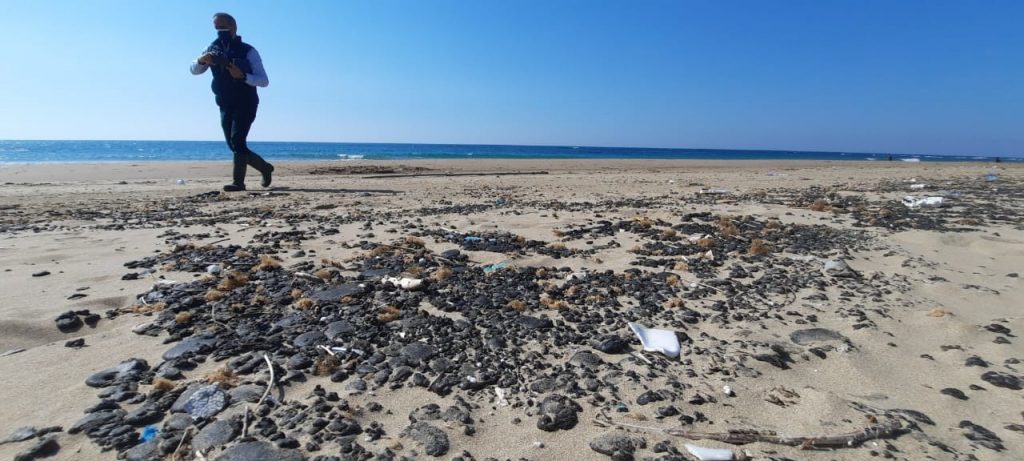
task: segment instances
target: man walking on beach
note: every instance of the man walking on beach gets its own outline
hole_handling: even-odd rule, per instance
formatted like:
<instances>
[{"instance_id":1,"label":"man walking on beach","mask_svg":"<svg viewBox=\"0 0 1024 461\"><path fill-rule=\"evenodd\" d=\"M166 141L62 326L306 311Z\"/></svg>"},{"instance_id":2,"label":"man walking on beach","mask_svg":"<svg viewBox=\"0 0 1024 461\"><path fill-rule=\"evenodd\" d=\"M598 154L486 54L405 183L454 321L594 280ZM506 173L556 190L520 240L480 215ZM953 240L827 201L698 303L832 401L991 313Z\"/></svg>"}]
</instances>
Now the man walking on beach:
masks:
<instances>
[{"instance_id":1,"label":"man walking on beach","mask_svg":"<svg viewBox=\"0 0 1024 461\"><path fill-rule=\"evenodd\" d=\"M226 13L216 13L212 18L218 37L191 65L190 70L193 75L200 75L210 68L212 75L212 89L220 112L221 124L226 142L234 154L233 167L233 182L223 187L224 191L244 191L247 165L251 165L262 174L262 187L270 187L274 167L248 148L246 139L256 115L259 101L256 87L268 87L269 81L259 54L254 47L242 41L237 34L237 24L234 18Z\"/></svg>"}]
</instances>

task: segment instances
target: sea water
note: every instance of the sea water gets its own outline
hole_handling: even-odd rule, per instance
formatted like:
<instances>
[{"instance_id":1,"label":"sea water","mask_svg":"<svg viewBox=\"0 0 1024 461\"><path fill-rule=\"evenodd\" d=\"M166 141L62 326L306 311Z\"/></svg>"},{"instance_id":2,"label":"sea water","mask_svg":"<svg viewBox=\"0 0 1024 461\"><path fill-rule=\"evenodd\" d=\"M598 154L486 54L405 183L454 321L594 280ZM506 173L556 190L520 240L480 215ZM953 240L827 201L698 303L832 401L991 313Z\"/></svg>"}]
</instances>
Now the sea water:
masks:
<instances>
[{"instance_id":1,"label":"sea water","mask_svg":"<svg viewBox=\"0 0 1024 461\"><path fill-rule=\"evenodd\" d=\"M890 154L794 151L694 149L617 147L424 144L349 143L292 142L249 142L249 148L271 161L317 161L440 159L678 159L735 160L887 160ZM231 159L231 153L223 142L209 141L58 141L0 140L0 163L187 161L226 161ZM907 161L993 161L994 157L974 156L915 155L892 154L893 159ZM1024 158L1003 157L1004 161L1024 161Z\"/></svg>"}]
</instances>

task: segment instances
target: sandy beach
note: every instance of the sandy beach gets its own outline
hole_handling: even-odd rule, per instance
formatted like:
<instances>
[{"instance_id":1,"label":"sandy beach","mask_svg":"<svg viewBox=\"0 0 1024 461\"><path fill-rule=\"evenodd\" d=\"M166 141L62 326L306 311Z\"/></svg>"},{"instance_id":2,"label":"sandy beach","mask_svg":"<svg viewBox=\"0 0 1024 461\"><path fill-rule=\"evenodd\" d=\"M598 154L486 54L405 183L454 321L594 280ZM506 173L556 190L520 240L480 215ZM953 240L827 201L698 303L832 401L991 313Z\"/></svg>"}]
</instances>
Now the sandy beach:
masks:
<instances>
[{"instance_id":1,"label":"sandy beach","mask_svg":"<svg viewBox=\"0 0 1024 461\"><path fill-rule=\"evenodd\" d=\"M264 191L251 171L248 192L221 194L231 166L226 162L0 165L0 440L24 426L61 430L0 445L0 459L11 459L44 440L57 460L170 459L240 459L240 446L270 450L277 459L610 459L696 459L683 445L729 449L738 460L853 460L866 459L1005 460L1024 454L1024 314L1024 281L1024 165L971 163L831 162L458 160L399 162L347 161L278 164L273 187ZM645 350L628 323L675 332L679 357ZM870 436L844 448L776 444L769 435L820 436L860 433ZM758 435L766 439L739 445L708 437L692 440L665 431ZM907 207L906 197L942 197L942 206ZM146 361L123 373L96 374L130 359ZM183 343L196 346L168 359L168 350ZM187 406L202 389L216 399ZM138 442L148 426L157 430L152 442ZM405 288L387 278L403 277L418 286Z\"/></svg>"}]
</instances>

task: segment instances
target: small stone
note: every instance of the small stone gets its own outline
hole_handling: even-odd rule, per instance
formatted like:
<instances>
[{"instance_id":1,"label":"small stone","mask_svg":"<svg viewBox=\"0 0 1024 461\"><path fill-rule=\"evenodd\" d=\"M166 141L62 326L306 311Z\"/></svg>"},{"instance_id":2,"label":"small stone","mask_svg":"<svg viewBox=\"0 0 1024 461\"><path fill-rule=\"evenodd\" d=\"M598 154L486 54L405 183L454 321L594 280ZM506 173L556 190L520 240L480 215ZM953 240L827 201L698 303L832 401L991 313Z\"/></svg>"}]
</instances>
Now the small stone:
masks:
<instances>
[{"instance_id":1,"label":"small stone","mask_svg":"<svg viewBox=\"0 0 1024 461\"><path fill-rule=\"evenodd\" d=\"M7 444L5 443L19 442L33 438L37 435L37 431L35 427L27 427L19 427L6 437L0 440L0 445Z\"/></svg>"},{"instance_id":2,"label":"small stone","mask_svg":"<svg viewBox=\"0 0 1024 461\"><path fill-rule=\"evenodd\" d=\"M602 435L593 440L589 444L590 448L599 453L609 456L612 460L619 461L629 461L634 459L634 454L637 449L646 447L646 441L641 437L634 437L621 433L616 432Z\"/></svg>"},{"instance_id":3,"label":"small stone","mask_svg":"<svg viewBox=\"0 0 1024 461\"><path fill-rule=\"evenodd\" d=\"M565 430L573 429L578 421L577 413L582 412L582 407L570 398L558 394L547 396L542 402L540 406L540 416L537 423L537 427L542 430L550 432L556 431L560 429Z\"/></svg>"},{"instance_id":4,"label":"small stone","mask_svg":"<svg viewBox=\"0 0 1024 461\"><path fill-rule=\"evenodd\" d=\"M433 346L423 343L416 342L405 346L400 350L399 354L404 357L410 365L415 366L421 363L425 363L431 359L437 353Z\"/></svg>"},{"instance_id":5,"label":"small stone","mask_svg":"<svg viewBox=\"0 0 1024 461\"><path fill-rule=\"evenodd\" d=\"M318 344L322 344L327 342L327 336L321 331L317 330L304 333L299 335L292 340L292 342L296 347L301 348L313 347Z\"/></svg>"},{"instance_id":6,"label":"small stone","mask_svg":"<svg viewBox=\"0 0 1024 461\"><path fill-rule=\"evenodd\" d=\"M981 379L994 386L1016 390L1021 390L1024 386L1024 382L1021 378L1007 373L995 371L989 371L981 375Z\"/></svg>"},{"instance_id":7,"label":"small stone","mask_svg":"<svg viewBox=\"0 0 1024 461\"><path fill-rule=\"evenodd\" d=\"M254 403L258 401L264 392L265 386L260 386L253 384L244 384L231 389L228 392L231 401L236 402L245 402Z\"/></svg>"},{"instance_id":8,"label":"small stone","mask_svg":"<svg viewBox=\"0 0 1024 461\"><path fill-rule=\"evenodd\" d=\"M160 439L157 437L156 437L133 447L125 453L125 461L151 461L159 458L160 452L159 448Z\"/></svg>"},{"instance_id":9,"label":"small stone","mask_svg":"<svg viewBox=\"0 0 1024 461\"><path fill-rule=\"evenodd\" d=\"M988 331L999 334L1008 335L1011 333L1011 330L1003 325L994 323L983 327Z\"/></svg>"},{"instance_id":10,"label":"small stone","mask_svg":"<svg viewBox=\"0 0 1024 461\"><path fill-rule=\"evenodd\" d=\"M588 351L579 351L570 358L569 363L578 366L585 368L597 368L604 363L600 357Z\"/></svg>"},{"instance_id":11,"label":"small stone","mask_svg":"<svg viewBox=\"0 0 1024 461\"><path fill-rule=\"evenodd\" d=\"M362 392L367 390L368 386L365 380L361 379L355 379L350 382L346 387L347 390L356 391Z\"/></svg>"},{"instance_id":12,"label":"small stone","mask_svg":"<svg viewBox=\"0 0 1024 461\"><path fill-rule=\"evenodd\" d=\"M41 437L38 442L26 449L20 452L14 457L14 461L30 461L45 457L50 457L57 453L60 449L60 447L56 440L56 436L52 435Z\"/></svg>"},{"instance_id":13,"label":"small stone","mask_svg":"<svg viewBox=\"0 0 1024 461\"><path fill-rule=\"evenodd\" d=\"M97 428L121 421L125 413L123 410L107 410L90 413L75 423L68 429L68 433L73 434L80 432L84 432L88 433Z\"/></svg>"},{"instance_id":14,"label":"small stone","mask_svg":"<svg viewBox=\"0 0 1024 461\"><path fill-rule=\"evenodd\" d=\"M964 436L968 439L983 447L997 451L1001 451L1005 449L1001 439L994 433L986 428L966 420L962 420L958 427L965 429Z\"/></svg>"},{"instance_id":15,"label":"small stone","mask_svg":"<svg viewBox=\"0 0 1024 461\"><path fill-rule=\"evenodd\" d=\"M68 311L56 317L55 322L57 327L61 332L68 333L80 329L83 324L82 320L72 311Z\"/></svg>"},{"instance_id":16,"label":"small stone","mask_svg":"<svg viewBox=\"0 0 1024 461\"><path fill-rule=\"evenodd\" d=\"M202 386L194 386L187 390L176 400L172 406L172 411L178 411L187 413L194 419L205 419L210 418L218 413L226 407L228 402L228 397L218 384L211 384Z\"/></svg>"},{"instance_id":17,"label":"small stone","mask_svg":"<svg viewBox=\"0 0 1024 461\"><path fill-rule=\"evenodd\" d=\"M32 274L32 277L41 277L46 276L52 274L48 271L44 270L42 271L36 272Z\"/></svg>"},{"instance_id":18,"label":"small stone","mask_svg":"<svg viewBox=\"0 0 1024 461\"><path fill-rule=\"evenodd\" d=\"M619 354L627 352L629 349L629 343L624 339L618 336L612 335L608 335L593 343L594 349L607 354Z\"/></svg>"},{"instance_id":19,"label":"small stone","mask_svg":"<svg viewBox=\"0 0 1024 461\"><path fill-rule=\"evenodd\" d=\"M518 318L518 323L527 329L531 330L548 329L552 328L554 326L553 322L549 319L524 315L519 317Z\"/></svg>"},{"instance_id":20,"label":"small stone","mask_svg":"<svg viewBox=\"0 0 1024 461\"><path fill-rule=\"evenodd\" d=\"M431 456L441 456L448 452L450 447L448 437L446 433L440 429L424 422L415 422L402 431L401 435L412 439L421 445L426 453Z\"/></svg>"},{"instance_id":21,"label":"small stone","mask_svg":"<svg viewBox=\"0 0 1024 461\"><path fill-rule=\"evenodd\" d=\"M336 339L356 333L358 331L356 327L348 321L340 320L328 324L325 331L325 335L332 340Z\"/></svg>"},{"instance_id":22,"label":"small stone","mask_svg":"<svg viewBox=\"0 0 1024 461\"><path fill-rule=\"evenodd\" d=\"M116 366L101 371L90 376L85 382L89 387L106 387L119 382L134 380L143 372L149 370L149 366L145 360L133 358L120 363Z\"/></svg>"},{"instance_id":23,"label":"small stone","mask_svg":"<svg viewBox=\"0 0 1024 461\"><path fill-rule=\"evenodd\" d=\"M974 355L976 356L971 356L967 358L965 362L965 366L971 366L987 368L990 364L978 356Z\"/></svg>"},{"instance_id":24,"label":"small stone","mask_svg":"<svg viewBox=\"0 0 1024 461\"><path fill-rule=\"evenodd\" d=\"M956 398L960 400L968 400L968 397L961 390L954 388L945 388L940 391L941 395L942 394L950 396Z\"/></svg>"},{"instance_id":25,"label":"small stone","mask_svg":"<svg viewBox=\"0 0 1024 461\"><path fill-rule=\"evenodd\" d=\"M79 338L65 342L64 347L73 348L80 348L85 346L85 339L83 338Z\"/></svg>"},{"instance_id":26,"label":"small stone","mask_svg":"<svg viewBox=\"0 0 1024 461\"><path fill-rule=\"evenodd\" d=\"M647 391L642 394L638 397L636 401L638 405L646 405L650 403L664 400L664 397L659 393L655 391Z\"/></svg>"},{"instance_id":27,"label":"small stone","mask_svg":"<svg viewBox=\"0 0 1024 461\"><path fill-rule=\"evenodd\" d=\"M193 450L205 453L211 448L225 445L235 439L240 431L239 424L233 420L217 420L207 425L195 435L191 442Z\"/></svg>"},{"instance_id":28,"label":"small stone","mask_svg":"<svg viewBox=\"0 0 1024 461\"><path fill-rule=\"evenodd\" d=\"M214 461L305 461L306 457L299 451L291 449L279 449L266 442L253 441L251 442L244 442L229 448L216 458Z\"/></svg>"},{"instance_id":29,"label":"small stone","mask_svg":"<svg viewBox=\"0 0 1024 461\"><path fill-rule=\"evenodd\" d=\"M206 354L213 350L216 344L216 339L211 336L202 335L204 336L193 336L179 342L174 346L163 354L162 358L169 361L178 359L190 355Z\"/></svg>"},{"instance_id":30,"label":"small stone","mask_svg":"<svg viewBox=\"0 0 1024 461\"><path fill-rule=\"evenodd\" d=\"M330 302L335 303L340 301L344 297L361 293L364 289L357 284L350 283L326 289L312 294L310 298L319 303L323 303Z\"/></svg>"}]
</instances>

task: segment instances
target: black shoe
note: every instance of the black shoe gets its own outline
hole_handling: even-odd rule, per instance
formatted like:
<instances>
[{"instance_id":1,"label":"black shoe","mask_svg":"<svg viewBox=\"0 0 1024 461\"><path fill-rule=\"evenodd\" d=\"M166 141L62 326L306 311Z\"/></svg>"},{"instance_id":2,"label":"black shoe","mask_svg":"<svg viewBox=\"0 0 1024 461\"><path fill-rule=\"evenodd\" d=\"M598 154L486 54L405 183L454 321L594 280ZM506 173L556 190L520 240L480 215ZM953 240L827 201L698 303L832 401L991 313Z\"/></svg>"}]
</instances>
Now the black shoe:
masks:
<instances>
[{"instance_id":1,"label":"black shoe","mask_svg":"<svg viewBox=\"0 0 1024 461\"><path fill-rule=\"evenodd\" d=\"M272 180L272 172L274 171L274 167L270 166L269 170L262 174L262 181L261 183L262 187L266 188L270 187Z\"/></svg>"},{"instance_id":2,"label":"black shoe","mask_svg":"<svg viewBox=\"0 0 1024 461\"><path fill-rule=\"evenodd\" d=\"M230 192L245 191L246 189L244 185L245 184L240 185L236 184L229 184L223 186L223 190L226 192Z\"/></svg>"}]
</instances>

